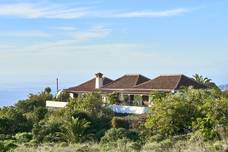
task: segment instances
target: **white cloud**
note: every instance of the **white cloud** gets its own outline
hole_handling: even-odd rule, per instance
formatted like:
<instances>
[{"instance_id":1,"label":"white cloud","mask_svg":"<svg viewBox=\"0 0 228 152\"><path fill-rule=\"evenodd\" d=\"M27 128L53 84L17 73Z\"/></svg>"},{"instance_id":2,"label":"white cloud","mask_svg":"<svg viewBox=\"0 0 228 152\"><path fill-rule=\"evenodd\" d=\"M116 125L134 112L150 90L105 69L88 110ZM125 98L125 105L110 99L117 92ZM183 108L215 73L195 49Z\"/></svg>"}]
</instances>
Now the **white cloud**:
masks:
<instances>
[{"instance_id":1,"label":"white cloud","mask_svg":"<svg viewBox=\"0 0 228 152\"><path fill-rule=\"evenodd\" d=\"M86 17L103 18L123 18L144 17L161 17L174 16L186 13L191 11L190 9L184 8L171 9L167 10L155 11L150 10L130 11L118 11L113 12L109 10L99 10L93 9L92 11L90 7L80 7L64 6L52 4L36 4L36 5L28 3L24 4L18 3L14 4L0 4L0 16L9 16L26 18L33 19L39 18L58 19L73 19Z\"/></svg>"},{"instance_id":2,"label":"white cloud","mask_svg":"<svg viewBox=\"0 0 228 152\"><path fill-rule=\"evenodd\" d=\"M92 27L92 28L85 32L77 32L73 33L73 36L74 40L79 41L86 41L92 39L102 38L105 37L111 33L111 29L106 28L102 27Z\"/></svg>"},{"instance_id":3,"label":"white cloud","mask_svg":"<svg viewBox=\"0 0 228 152\"><path fill-rule=\"evenodd\" d=\"M27 38L52 38L52 40L50 40L46 41L45 46L45 47L48 45L56 45L69 44L74 43L74 44L92 40L98 39L106 37L110 34L112 30L108 28L101 26L94 26L90 27L87 29L81 29L74 27L69 27L54 27L51 29L56 29L61 31L55 32L52 31L46 32L38 30L20 31L7 31L9 32L0 31L0 38L2 37L7 38L5 37L16 38L25 38L20 40L25 40L27 43ZM4 49L5 48L8 46L9 47L11 46L9 45L4 45ZM0 48L3 47L1 44L0 47ZM39 46L39 45L40 44L36 45Z\"/></svg>"},{"instance_id":4,"label":"white cloud","mask_svg":"<svg viewBox=\"0 0 228 152\"><path fill-rule=\"evenodd\" d=\"M57 27L52 27L52 29L60 30L67 31L74 31L78 29L77 27L69 26L59 26Z\"/></svg>"},{"instance_id":5,"label":"white cloud","mask_svg":"<svg viewBox=\"0 0 228 152\"><path fill-rule=\"evenodd\" d=\"M28 18L34 19L37 18L43 18L62 19L70 19L79 18L86 15L87 13L87 8L80 7L76 8L68 8L61 6L46 6L29 4L23 4L20 3L16 4L8 4L0 5L0 16L10 16Z\"/></svg>"},{"instance_id":6,"label":"white cloud","mask_svg":"<svg viewBox=\"0 0 228 152\"><path fill-rule=\"evenodd\" d=\"M174 9L159 11L135 11L129 12L115 13L107 15L110 17L123 18L142 17L163 17L174 16L182 14L189 12L190 12L190 9L182 8L176 8L178 9Z\"/></svg>"},{"instance_id":7,"label":"white cloud","mask_svg":"<svg viewBox=\"0 0 228 152\"><path fill-rule=\"evenodd\" d=\"M9 32L11 31L5 32L0 32L0 37L46 37L50 36L50 34L46 32L36 30L33 30L29 31L20 31L22 32L17 31L11 32L13 31Z\"/></svg>"}]
</instances>

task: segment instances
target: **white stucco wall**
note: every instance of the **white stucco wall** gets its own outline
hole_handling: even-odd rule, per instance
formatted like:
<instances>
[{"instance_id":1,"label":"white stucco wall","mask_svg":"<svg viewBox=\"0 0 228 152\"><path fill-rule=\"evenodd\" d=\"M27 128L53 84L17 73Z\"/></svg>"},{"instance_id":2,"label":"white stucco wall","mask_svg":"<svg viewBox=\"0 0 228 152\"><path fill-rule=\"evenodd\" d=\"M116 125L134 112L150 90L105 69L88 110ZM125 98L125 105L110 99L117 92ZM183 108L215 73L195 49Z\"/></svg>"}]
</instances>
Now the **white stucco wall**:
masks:
<instances>
[{"instance_id":1,"label":"white stucco wall","mask_svg":"<svg viewBox=\"0 0 228 152\"><path fill-rule=\"evenodd\" d=\"M109 105L108 107L113 111L117 113L130 114L143 114L148 112L149 110L149 108L147 107L131 106L115 105L115 104L113 105ZM64 108L67 104L67 102L53 101L46 101L46 107L49 108Z\"/></svg>"},{"instance_id":2,"label":"white stucco wall","mask_svg":"<svg viewBox=\"0 0 228 152\"><path fill-rule=\"evenodd\" d=\"M121 113L125 114L123 113L130 114L143 114L148 112L149 110L149 108L147 107L131 106L115 105L116 104L108 106L113 110L111 111L113 111L117 113Z\"/></svg>"},{"instance_id":3,"label":"white stucco wall","mask_svg":"<svg viewBox=\"0 0 228 152\"><path fill-rule=\"evenodd\" d=\"M53 101L46 101L46 107L51 108L64 108L67 104L67 102Z\"/></svg>"}]
</instances>

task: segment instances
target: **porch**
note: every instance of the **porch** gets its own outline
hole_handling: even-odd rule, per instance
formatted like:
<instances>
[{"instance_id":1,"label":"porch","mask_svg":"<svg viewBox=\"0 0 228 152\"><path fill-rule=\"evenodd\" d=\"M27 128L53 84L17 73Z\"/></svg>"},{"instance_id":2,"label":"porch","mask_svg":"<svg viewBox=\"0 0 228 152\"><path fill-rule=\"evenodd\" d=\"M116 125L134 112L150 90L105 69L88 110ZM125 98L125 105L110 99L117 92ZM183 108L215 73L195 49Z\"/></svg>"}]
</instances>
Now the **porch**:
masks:
<instances>
[{"instance_id":1,"label":"porch","mask_svg":"<svg viewBox=\"0 0 228 152\"><path fill-rule=\"evenodd\" d=\"M104 103L120 105L133 106L137 106L146 107L150 106L150 100L148 95L144 94L136 94L120 93L112 93L110 94L104 94L102 95L102 99Z\"/></svg>"}]
</instances>

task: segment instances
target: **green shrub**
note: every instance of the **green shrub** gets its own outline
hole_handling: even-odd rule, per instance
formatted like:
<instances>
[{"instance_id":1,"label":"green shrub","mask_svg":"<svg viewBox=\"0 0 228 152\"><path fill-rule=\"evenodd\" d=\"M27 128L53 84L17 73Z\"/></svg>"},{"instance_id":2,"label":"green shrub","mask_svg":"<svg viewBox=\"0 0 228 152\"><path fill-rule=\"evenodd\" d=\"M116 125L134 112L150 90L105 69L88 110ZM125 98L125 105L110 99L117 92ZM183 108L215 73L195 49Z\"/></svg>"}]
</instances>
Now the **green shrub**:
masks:
<instances>
[{"instance_id":1,"label":"green shrub","mask_svg":"<svg viewBox=\"0 0 228 152\"><path fill-rule=\"evenodd\" d=\"M113 117L112 122L112 127L114 128L118 128L133 129L138 129L142 126L143 126L146 120L146 116L144 115L132 115L122 116L120 115L119 117L115 116L117 117Z\"/></svg>"},{"instance_id":2,"label":"green shrub","mask_svg":"<svg viewBox=\"0 0 228 152\"><path fill-rule=\"evenodd\" d=\"M129 129L129 124L128 120L123 118L124 117L113 117L112 120L112 127L115 128L122 128Z\"/></svg>"},{"instance_id":3,"label":"green shrub","mask_svg":"<svg viewBox=\"0 0 228 152\"><path fill-rule=\"evenodd\" d=\"M206 139L215 139L213 138L218 137L218 133L214 128L215 123L210 119L206 118L196 118L198 119L194 122L193 123L193 127L196 131L200 132L202 136Z\"/></svg>"},{"instance_id":4,"label":"green shrub","mask_svg":"<svg viewBox=\"0 0 228 152\"><path fill-rule=\"evenodd\" d=\"M12 139L14 138L10 135L6 134L0 134L0 141L3 140L7 140Z\"/></svg>"},{"instance_id":5,"label":"green shrub","mask_svg":"<svg viewBox=\"0 0 228 152\"><path fill-rule=\"evenodd\" d=\"M0 141L0 152L6 152L16 147L15 141L13 140L3 140L5 141Z\"/></svg>"},{"instance_id":6,"label":"green shrub","mask_svg":"<svg viewBox=\"0 0 228 152\"><path fill-rule=\"evenodd\" d=\"M113 128L111 129L107 131L106 130L105 136L101 138L101 142L99 143L104 144L111 142L114 142L118 140L119 139L127 138L128 134L128 130L127 130L123 128Z\"/></svg>"},{"instance_id":7,"label":"green shrub","mask_svg":"<svg viewBox=\"0 0 228 152\"><path fill-rule=\"evenodd\" d=\"M45 118L45 114L46 115L48 111L46 107L36 107L38 108L34 108L33 111L26 113L26 115L27 119L33 122L33 124L38 123Z\"/></svg>"},{"instance_id":8,"label":"green shrub","mask_svg":"<svg viewBox=\"0 0 228 152\"><path fill-rule=\"evenodd\" d=\"M102 99L100 95L101 94L93 93L89 93L74 99L72 99L68 105L63 111L64 115L65 115L63 119L68 119L72 117L77 118L84 119L89 122L90 122L90 127L87 129L94 135L92 140L99 141L102 136L104 136L106 130L110 129L111 127L111 120L114 114L111 110L103 106Z\"/></svg>"},{"instance_id":9,"label":"green shrub","mask_svg":"<svg viewBox=\"0 0 228 152\"><path fill-rule=\"evenodd\" d=\"M56 99L57 101L68 102L70 98L70 97L69 93L68 93L64 91L62 92L58 95Z\"/></svg>"},{"instance_id":10,"label":"green shrub","mask_svg":"<svg viewBox=\"0 0 228 152\"><path fill-rule=\"evenodd\" d=\"M117 93L113 93L108 95L108 100L109 104L117 104L119 101L119 94Z\"/></svg>"},{"instance_id":11,"label":"green shrub","mask_svg":"<svg viewBox=\"0 0 228 152\"><path fill-rule=\"evenodd\" d=\"M43 92L36 94L29 94L29 95L28 99L19 101L16 103L15 108L22 113L26 113L31 112L36 108L41 107L45 108L46 104L47 99L48 100L52 100L53 98L53 96L49 93L51 92L46 92L49 90L43 91Z\"/></svg>"},{"instance_id":12,"label":"green shrub","mask_svg":"<svg viewBox=\"0 0 228 152\"><path fill-rule=\"evenodd\" d=\"M16 139L18 143L24 143L28 142L32 140L32 133L30 132L25 132L21 133L17 133L15 136Z\"/></svg>"},{"instance_id":13,"label":"green shrub","mask_svg":"<svg viewBox=\"0 0 228 152\"><path fill-rule=\"evenodd\" d=\"M133 105L136 106L142 106L142 96L138 95L135 95L134 98Z\"/></svg>"},{"instance_id":14,"label":"green shrub","mask_svg":"<svg viewBox=\"0 0 228 152\"><path fill-rule=\"evenodd\" d=\"M67 142L72 143L84 142L89 139L92 135L89 129L91 124L91 123L85 120L86 119L81 119L72 117L71 119L64 122L62 129L63 136Z\"/></svg>"},{"instance_id":15,"label":"green shrub","mask_svg":"<svg viewBox=\"0 0 228 152\"><path fill-rule=\"evenodd\" d=\"M6 134L13 135L18 132L20 132L31 131L32 125L31 121L28 120L23 114L24 113L19 112L16 108L12 107L5 107L1 109L0 110L0 134Z\"/></svg>"},{"instance_id":16,"label":"green shrub","mask_svg":"<svg viewBox=\"0 0 228 152\"><path fill-rule=\"evenodd\" d=\"M101 138L100 144L103 145L114 143L116 143L117 140L123 140L127 142L127 141L132 142L136 142L140 145L143 143L140 140L140 136L138 132L139 131L133 130L129 130L122 128L113 128L107 131L106 132L104 136L104 137Z\"/></svg>"},{"instance_id":17,"label":"green shrub","mask_svg":"<svg viewBox=\"0 0 228 152\"><path fill-rule=\"evenodd\" d=\"M35 124L32 131L33 136L36 141L36 142L40 143L45 142L65 142L64 134L62 132L62 124L58 122L53 122L54 121L50 122L40 122L39 124Z\"/></svg>"},{"instance_id":18,"label":"green shrub","mask_svg":"<svg viewBox=\"0 0 228 152\"><path fill-rule=\"evenodd\" d=\"M66 110L73 111L77 110L78 111L82 112L86 112L95 116L104 109L102 105L103 104L101 95L97 93L89 93L82 96L76 97L78 98L71 99L66 108Z\"/></svg>"},{"instance_id":19,"label":"green shrub","mask_svg":"<svg viewBox=\"0 0 228 152\"><path fill-rule=\"evenodd\" d=\"M159 95L154 99L156 99L153 103L153 105L151 109L151 113L148 114L148 118L145 124L146 128L151 129L152 134L158 134L163 135L164 139L170 136L182 135L190 133L196 131L201 131L203 136L207 139L211 140L218 137L218 133L216 129L219 125L220 126L224 127L228 125L228 99L223 98L218 96L215 90L208 90L184 89L174 94L169 94L163 97Z\"/></svg>"}]
</instances>

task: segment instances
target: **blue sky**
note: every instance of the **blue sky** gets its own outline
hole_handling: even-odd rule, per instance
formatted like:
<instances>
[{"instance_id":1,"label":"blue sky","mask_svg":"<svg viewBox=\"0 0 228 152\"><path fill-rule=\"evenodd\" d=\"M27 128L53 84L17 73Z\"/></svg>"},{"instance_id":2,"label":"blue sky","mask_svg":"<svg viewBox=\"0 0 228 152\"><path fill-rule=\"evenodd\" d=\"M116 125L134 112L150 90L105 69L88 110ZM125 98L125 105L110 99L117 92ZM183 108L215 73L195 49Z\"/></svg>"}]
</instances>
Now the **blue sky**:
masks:
<instances>
[{"instance_id":1,"label":"blue sky","mask_svg":"<svg viewBox=\"0 0 228 152\"><path fill-rule=\"evenodd\" d=\"M227 0L191 0L187 1L179 0L110 0L79 0L75 1L71 0L43 0L39 1L25 0L0 0L0 101L2 106L16 102L14 100L24 97L26 93L48 86L54 87L56 77L60 78L60 85L62 88L77 84L90 78L98 71L102 72L107 76L114 79L126 73L140 73L152 78L161 74L177 74L182 73L190 76L196 73L199 73L213 79L218 84L228 83L228 74L227 70L228 66L228 19ZM15 90L20 90L20 93L8 101L5 92L7 91L10 97Z\"/></svg>"}]
</instances>

